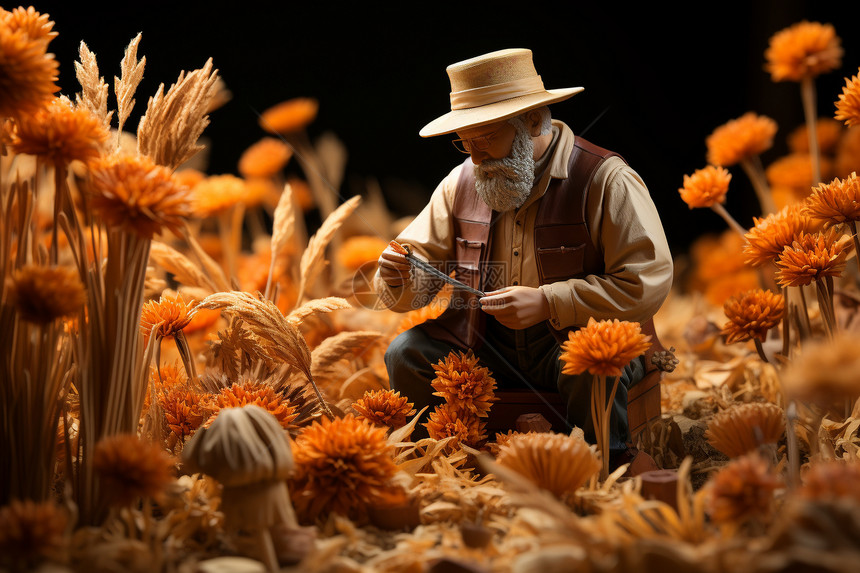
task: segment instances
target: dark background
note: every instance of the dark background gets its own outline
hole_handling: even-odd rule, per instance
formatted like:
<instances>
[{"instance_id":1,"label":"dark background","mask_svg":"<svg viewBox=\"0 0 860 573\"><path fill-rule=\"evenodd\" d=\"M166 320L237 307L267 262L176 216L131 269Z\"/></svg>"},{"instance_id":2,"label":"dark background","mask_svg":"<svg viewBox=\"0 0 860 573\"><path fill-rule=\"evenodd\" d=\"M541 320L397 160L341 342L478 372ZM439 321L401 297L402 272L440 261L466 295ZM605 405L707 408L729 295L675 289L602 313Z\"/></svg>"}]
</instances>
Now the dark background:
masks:
<instances>
[{"instance_id":1,"label":"dark background","mask_svg":"<svg viewBox=\"0 0 860 573\"><path fill-rule=\"evenodd\" d=\"M60 36L50 45L60 62L60 86L66 95L79 91L73 68L81 40L97 55L101 72L111 85L128 42L142 31L139 55L146 55L146 72L138 91L136 111L129 123L132 127L160 82L170 86L182 70L198 69L210 56L233 96L231 102L211 114L209 174L234 173L241 152L264 135L256 115L272 105L297 96L316 97L320 103L319 115L309 129L312 138L328 131L337 134L350 153L342 196L363 193L370 178L379 181L393 211L400 216L417 213L441 178L462 158L444 136L424 140L417 135L421 126L449 110L447 64L508 46L532 48L536 66L547 88L584 86L585 92L551 109L578 134L605 110L585 136L593 142L621 153L648 184L674 251L679 254L701 233L725 229L722 219L708 209L689 210L677 194L684 175L705 166L705 139L716 127L751 110L775 119L780 127L774 148L762 157L765 164L785 153L785 135L804 121L799 87L797 83L773 83L763 68L768 39L778 31L804 19L834 24L845 50L842 68L817 79L819 115L831 117L846 77L856 74L860 65L857 2L815 2L766 0L757 2L715 2L671 13L657 3L565 3L467 4L405 2L395 5L353 3L347 9L330 2L279 3L145 2L105 8L105 3L43 2L34 8L50 15ZM740 168L731 168L734 176L726 207L745 226L758 214L752 189Z\"/></svg>"}]
</instances>

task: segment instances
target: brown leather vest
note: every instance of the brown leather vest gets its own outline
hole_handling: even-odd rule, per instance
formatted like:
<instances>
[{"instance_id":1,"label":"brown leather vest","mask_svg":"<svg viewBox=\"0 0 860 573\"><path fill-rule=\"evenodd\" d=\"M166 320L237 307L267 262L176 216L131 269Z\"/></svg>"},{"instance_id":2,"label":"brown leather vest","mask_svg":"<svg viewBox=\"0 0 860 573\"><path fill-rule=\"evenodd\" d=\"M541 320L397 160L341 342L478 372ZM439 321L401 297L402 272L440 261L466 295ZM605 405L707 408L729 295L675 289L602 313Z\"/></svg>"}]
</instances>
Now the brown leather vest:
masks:
<instances>
[{"instance_id":1,"label":"brown leather vest","mask_svg":"<svg viewBox=\"0 0 860 573\"><path fill-rule=\"evenodd\" d=\"M577 137L570 158L567 179L553 179L539 203L534 230L534 245L540 285L604 272L603 254L592 242L587 224L586 204L588 191L595 172L607 158L619 155ZM452 263L456 278L481 291L493 268L489 261L491 226L497 215L480 199L475 190L472 162L470 158L465 161L457 187L452 214L455 243L455 259ZM482 342L486 314L481 311L478 296L455 289L449 308L437 319L428 321L419 326L432 336L463 348L478 348ZM567 340L570 328L557 330L548 324L549 329L559 341Z\"/></svg>"}]
</instances>

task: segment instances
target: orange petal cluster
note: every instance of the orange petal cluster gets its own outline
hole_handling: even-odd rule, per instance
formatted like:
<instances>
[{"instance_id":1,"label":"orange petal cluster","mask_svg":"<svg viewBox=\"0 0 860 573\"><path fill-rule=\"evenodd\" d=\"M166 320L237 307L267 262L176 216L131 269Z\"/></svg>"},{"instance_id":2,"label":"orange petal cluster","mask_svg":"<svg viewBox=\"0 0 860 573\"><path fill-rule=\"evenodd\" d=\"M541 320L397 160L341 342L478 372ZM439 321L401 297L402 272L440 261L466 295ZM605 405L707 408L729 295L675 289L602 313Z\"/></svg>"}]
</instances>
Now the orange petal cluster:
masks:
<instances>
[{"instance_id":1,"label":"orange petal cluster","mask_svg":"<svg viewBox=\"0 0 860 573\"><path fill-rule=\"evenodd\" d=\"M860 125L860 69L858 69L858 74L850 78L846 78L846 85L843 87L842 92L835 103L836 106L835 119L843 122L847 126L851 127Z\"/></svg>"},{"instance_id":2,"label":"orange petal cluster","mask_svg":"<svg viewBox=\"0 0 860 573\"><path fill-rule=\"evenodd\" d=\"M833 223L842 223L860 220L860 180L854 171L849 176L843 180L836 178L827 184L821 184L814 188L812 193L806 200L804 205L806 213L812 218Z\"/></svg>"},{"instance_id":3,"label":"orange petal cluster","mask_svg":"<svg viewBox=\"0 0 860 573\"><path fill-rule=\"evenodd\" d=\"M240 383L234 383L229 387L222 389L220 393L214 397L207 407L215 413L207 423L208 425L221 409L241 407L251 404L259 406L274 415L283 429L291 429L292 424L299 414L295 406L275 391L272 387L267 384L250 380L246 380Z\"/></svg>"},{"instance_id":4,"label":"orange petal cluster","mask_svg":"<svg viewBox=\"0 0 860 573\"><path fill-rule=\"evenodd\" d=\"M746 521L767 516L772 508L774 491L783 485L768 463L756 454L749 454L732 461L721 469L712 479L708 486L708 512L714 522L721 525L726 524L738 525Z\"/></svg>"},{"instance_id":5,"label":"orange petal cluster","mask_svg":"<svg viewBox=\"0 0 860 573\"><path fill-rule=\"evenodd\" d=\"M92 207L97 216L111 226L130 230L142 237L150 239L167 228L178 234L186 219L191 213L191 200L190 191L175 180L168 168L158 165L145 156L118 155L100 159L91 166L89 190Z\"/></svg>"},{"instance_id":6,"label":"orange petal cluster","mask_svg":"<svg viewBox=\"0 0 860 573\"><path fill-rule=\"evenodd\" d=\"M601 465L595 453L583 439L557 433L530 433L511 436L500 447L497 462L501 465L511 469L526 477L538 486L558 496L574 492L599 470Z\"/></svg>"},{"instance_id":7,"label":"orange petal cluster","mask_svg":"<svg viewBox=\"0 0 860 573\"><path fill-rule=\"evenodd\" d=\"M436 407L429 415L428 420L424 425L427 429L430 437L437 440L441 440L451 437L457 438L448 446L449 452L464 444L471 447L480 447L486 441L487 437L485 430L486 424L482 419L463 410L450 403L446 403Z\"/></svg>"},{"instance_id":8,"label":"orange petal cluster","mask_svg":"<svg viewBox=\"0 0 860 573\"><path fill-rule=\"evenodd\" d=\"M31 8L27 10L19 8L9 12L0 8L0 117L21 117L35 113L50 103L59 88L57 84L59 65L53 54L47 52L50 41L56 36L56 32L51 31L53 24L46 15L39 14Z\"/></svg>"},{"instance_id":9,"label":"orange petal cluster","mask_svg":"<svg viewBox=\"0 0 860 573\"><path fill-rule=\"evenodd\" d=\"M617 320L619 319L597 321L591 316L586 326L569 334L569 339L562 344L562 352L560 358L564 363L562 373L575 375L587 371L595 375L610 376L620 376L623 370L631 361L645 352L650 346L650 337L642 333L639 323Z\"/></svg>"},{"instance_id":10,"label":"orange petal cluster","mask_svg":"<svg viewBox=\"0 0 860 573\"><path fill-rule=\"evenodd\" d=\"M364 264L377 261L382 252L387 246L388 242L380 237L374 236L359 235L348 238L342 244L337 254L337 259L341 266L351 271L356 271Z\"/></svg>"},{"instance_id":11,"label":"orange petal cluster","mask_svg":"<svg viewBox=\"0 0 860 573\"><path fill-rule=\"evenodd\" d=\"M163 411L168 427L177 439L183 441L190 436L206 421L210 414L207 408L208 401L204 395L185 384L176 384L169 386L165 385L165 390L159 393L158 402Z\"/></svg>"},{"instance_id":12,"label":"orange petal cluster","mask_svg":"<svg viewBox=\"0 0 860 573\"><path fill-rule=\"evenodd\" d=\"M775 263L778 268L775 276L781 286L802 286L827 277L838 277L844 269L847 258L853 248L850 238L844 235L836 228L832 228L814 234L802 233L790 246L786 246Z\"/></svg>"},{"instance_id":13,"label":"orange petal cluster","mask_svg":"<svg viewBox=\"0 0 860 573\"><path fill-rule=\"evenodd\" d=\"M769 215L763 218L754 218L754 225L745 236L747 243L743 250L747 264L758 267L774 261L782 252L785 247L791 244L800 233L814 231L817 225L805 212L802 204L795 203L787 206L778 212Z\"/></svg>"},{"instance_id":14,"label":"orange petal cluster","mask_svg":"<svg viewBox=\"0 0 860 573\"><path fill-rule=\"evenodd\" d=\"M836 460L820 460L810 463L807 470L802 478L803 484L798 493L804 498L822 501L844 501L851 500L855 503L860 503L860 464L855 460L838 459Z\"/></svg>"},{"instance_id":15,"label":"orange petal cluster","mask_svg":"<svg viewBox=\"0 0 860 573\"><path fill-rule=\"evenodd\" d=\"M769 164L765 171L766 178L773 188L788 187L795 189L806 195L815 183L813 171L813 163L811 155L807 152L798 152L783 156ZM821 178L831 177L833 170L832 161L826 157L820 157L820 164Z\"/></svg>"},{"instance_id":16,"label":"orange petal cluster","mask_svg":"<svg viewBox=\"0 0 860 573\"><path fill-rule=\"evenodd\" d=\"M690 208L711 207L716 204L724 203L732 175L724 167L714 166L708 166L702 169L697 170L691 175L684 175L683 187L678 190L682 199Z\"/></svg>"},{"instance_id":17,"label":"orange petal cluster","mask_svg":"<svg viewBox=\"0 0 860 573\"><path fill-rule=\"evenodd\" d=\"M709 423L705 436L709 443L715 448L730 457L735 458L756 450L760 445L777 443L785 432L785 422L782 409L771 403L749 403L734 405L716 414Z\"/></svg>"},{"instance_id":18,"label":"orange petal cluster","mask_svg":"<svg viewBox=\"0 0 860 573\"><path fill-rule=\"evenodd\" d=\"M778 32L772 36L765 52L766 69L771 75L772 81L800 81L806 78L812 78L840 67L843 54L841 42L832 25L806 21L802 21Z\"/></svg>"},{"instance_id":19,"label":"orange petal cluster","mask_svg":"<svg viewBox=\"0 0 860 573\"><path fill-rule=\"evenodd\" d=\"M787 396L793 399L815 402L826 407L837 404L842 408L845 400L855 401L860 395L860 334L845 330L838 330L831 340L817 340L805 342L801 353L789 362L781 378Z\"/></svg>"},{"instance_id":20,"label":"orange petal cluster","mask_svg":"<svg viewBox=\"0 0 860 573\"><path fill-rule=\"evenodd\" d=\"M348 516L357 516L363 514L367 507L385 498L397 469L393 459L393 447L386 441L386 429L375 426L369 422L348 415L332 420L325 418L305 428L295 441L293 451L295 470L290 489L292 499L298 513L306 521L314 521L317 517L333 512Z\"/></svg>"},{"instance_id":21,"label":"orange petal cluster","mask_svg":"<svg viewBox=\"0 0 860 573\"><path fill-rule=\"evenodd\" d=\"M157 338L168 338L174 336L188 325L192 317L188 315L193 305L185 302L180 294L174 293L168 293L161 296L158 301L149 301L144 304L141 311L140 328L146 344L154 326L159 325L156 331Z\"/></svg>"},{"instance_id":22,"label":"orange petal cluster","mask_svg":"<svg viewBox=\"0 0 860 573\"><path fill-rule=\"evenodd\" d=\"M758 155L772 147L774 136L777 130L777 123L768 117L749 112L736 119L732 120L717 128L706 138L707 154L707 160L709 164L727 167Z\"/></svg>"},{"instance_id":23,"label":"orange petal cluster","mask_svg":"<svg viewBox=\"0 0 860 573\"><path fill-rule=\"evenodd\" d=\"M270 177L278 173L287 163L292 155L291 149L282 140L271 137L264 137L246 149L240 157L238 164L239 173L244 177L249 178L259 177L263 178Z\"/></svg>"},{"instance_id":24,"label":"orange petal cluster","mask_svg":"<svg viewBox=\"0 0 860 573\"><path fill-rule=\"evenodd\" d=\"M73 267L57 266L49 267L31 264L14 271L9 282L8 291L9 302L24 320L43 325L64 317L72 316L82 309L86 301L86 292L77 269Z\"/></svg>"},{"instance_id":25,"label":"orange petal cluster","mask_svg":"<svg viewBox=\"0 0 860 573\"><path fill-rule=\"evenodd\" d=\"M451 351L448 356L432 366L436 374L436 378L430 383L436 392L432 394L444 398L446 402L466 413L481 417L487 417L492 403L496 399L494 391L496 387L496 383L490 372L486 367L478 366L479 360L470 349L465 352Z\"/></svg>"},{"instance_id":26,"label":"orange petal cluster","mask_svg":"<svg viewBox=\"0 0 860 573\"><path fill-rule=\"evenodd\" d=\"M63 559L66 547L66 530L68 519L67 514L51 501L37 502L28 499L24 500L12 499L8 506L0 507L0 567L5 571L34 571L42 568L37 566L44 561L59 561Z\"/></svg>"},{"instance_id":27,"label":"orange petal cluster","mask_svg":"<svg viewBox=\"0 0 860 573\"><path fill-rule=\"evenodd\" d=\"M245 200L245 182L240 178L229 174L209 176L196 184L193 190L193 210L195 215L201 218L214 216Z\"/></svg>"},{"instance_id":28,"label":"orange petal cluster","mask_svg":"<svg viewBox=\"0 0 860 573\"><path fill-rule=\"evenodd\" d=\"M823 154L833 154L843 134L844 129L841 123L832 118L819 118L816 122L815 129L820 152ZM800 125L791 132L786 139L787 144L792 153L809 153L809 132L805 123Z\"/></svg>"},{"instance_id":29,"label":"orange petal cluster","mask_svg":"<svg viewBox=\"0 0 860 573\"><path fill-rule=\"evenodd\" d=\"M300 97L282 102L267 109L260 115L259 124L268 133L285 134L296 132L302 130L316 118L319 107L318 99Z\"/></svg>"},{"instance_id":30,"label":"orange petal cluster","mask_svg":"<svg viewBox=\"0 0 860 573\"><path fill-rule=\"evenodd\" d=\"M93 466L100 479L100 492L110 503L120 506L129 506L140 498L159 499L173 479L173 462L159 445L141 440L136 434L120 434L102 439L97 443L93 456Z\"/></svg>"},{"instance_id":31,"label":"orange petal cluster","mask_svg":"<svg viewBox=\"0 0 860 573\"><path fill-rule=\"evenodd\" d=\"M408 397L402 396L397 392L390 390L378 390L374 391L368 391L351 406L357 411L361 417L375 424L394 428L398 428L406 425L407 417L415 414L414 404L408 402Z\"/></svg>"},{"instance_id":32,"label":"orange petal cluster","mask_svg":"<svg viewBox=\"0 0 860 573\"><path fill-rule=\"evenodd\" d=\"M755 338L761 341L766 339L768 331L778 325L785 312L785 301L782 295L768 290L754 289L729 298L724 305L724 311L729 320L722 328L722 333L725 337L728 344L747 341Z\"/></svg>"},{"instance_id":33,"label":"orange petal cluster","mask_svg":"<svg viewBox=\"0 0 860 573\"><path fill-rule=\"evenodd\" d=\"M86 108L75 109L67 99L57 98L49 105L33 114L19 117L12 143L12 150L16 153L33 155L55 164L68 164L75 160L87 163L95 160L102 154L102 147L109 137L109 132L100 119Z\"/></svg>"}]
</instances>

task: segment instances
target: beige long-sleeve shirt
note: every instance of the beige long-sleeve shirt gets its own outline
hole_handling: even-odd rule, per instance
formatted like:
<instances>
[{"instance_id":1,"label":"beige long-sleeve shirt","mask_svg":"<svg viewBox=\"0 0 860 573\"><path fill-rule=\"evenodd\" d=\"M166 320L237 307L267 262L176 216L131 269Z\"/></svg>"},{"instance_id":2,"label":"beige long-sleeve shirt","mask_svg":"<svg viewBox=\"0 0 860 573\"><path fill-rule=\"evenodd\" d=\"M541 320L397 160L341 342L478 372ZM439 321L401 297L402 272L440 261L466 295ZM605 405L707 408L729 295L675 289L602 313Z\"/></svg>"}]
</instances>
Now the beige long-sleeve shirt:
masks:
<instances>
[{"instance_id":1,"label":"beige long-sleeve shirt","mask_svg":"<svg viewBox=\"0 0 860 573\"><path fill-rule=\"evenodd\" d=\"M637 173L616 156L606 160L596 172L587 199L588 228L595 246L603 253L605 270L603 274L540 285L534 247L534 225L540 199L546 191L552 178L567 178L569 157L573 150L575 137L570 127L554 119L553 124L557 139L547 166L528 199L520 208L504 213L493 223L490 260L505 263L499 267L507 270L500 286L515 285L539 287L549 301L551 325L557 329L585 325L590 317L642 322L655 315L670 291L673 273L672 259L660 218L646 186ZM452 220L451 216L461 164L452 170L437 187L427 205L395 240L410 245L417 254L430 261L451 261L455 253ZM377 277L377 290L393 311L404 312L429 303L428 293L419 291L414 283L394 288L389 287Z\"/></svg>"}]
</instances>

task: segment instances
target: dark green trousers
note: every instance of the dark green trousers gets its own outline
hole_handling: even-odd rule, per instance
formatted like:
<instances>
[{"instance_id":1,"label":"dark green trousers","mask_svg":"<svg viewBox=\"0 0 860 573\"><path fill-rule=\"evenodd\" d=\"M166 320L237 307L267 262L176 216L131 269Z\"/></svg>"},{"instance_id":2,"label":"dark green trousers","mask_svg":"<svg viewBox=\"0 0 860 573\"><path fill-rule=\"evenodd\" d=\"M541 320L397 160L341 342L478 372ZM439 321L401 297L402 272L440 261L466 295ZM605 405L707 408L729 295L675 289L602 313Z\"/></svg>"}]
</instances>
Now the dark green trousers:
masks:
<instances>
[{"instance_id":1,"label":"dark green trousers","mask_svg":"<svg viewBox=\"0 0 860 573\"><path fill-rule=\"evenodd\" d=\"M582 429L589 443L595 443L595 439L590 405L592 375L588 373L577 375L562 374L561 347L544 322L518 331L499 324L493 317L488 317L484 342L475 352L480 364L490 369L499 389L518 388L560 392L567 412L558 412L559 417L567 421L569 428L576 426ZM442 403L442 399L433 395L431 381L436 377L431 365L446 357L452 349L449 343L430 338L420 327L415 327L394 338L384 356L392 388L408 397L417 409ZM610 451L625 450L630 437L627 416L627 393L629 388L644 377L644 360L640 357L628 365L621 377L610 415ZM425 435L423 426L418 424L415 437ZM608 397L615 378L606 379Z\"/></svg>"}]
</instances>

